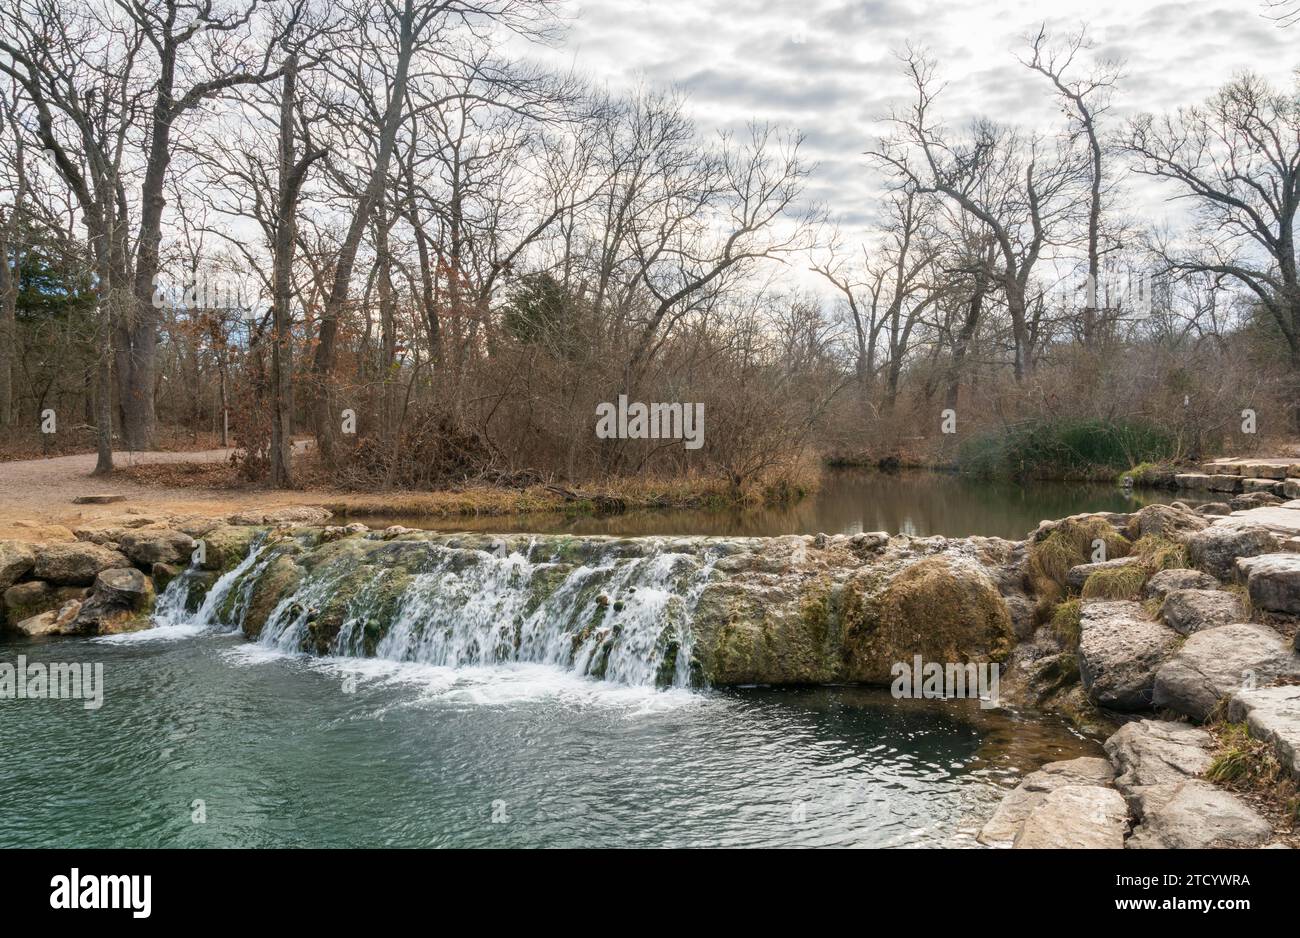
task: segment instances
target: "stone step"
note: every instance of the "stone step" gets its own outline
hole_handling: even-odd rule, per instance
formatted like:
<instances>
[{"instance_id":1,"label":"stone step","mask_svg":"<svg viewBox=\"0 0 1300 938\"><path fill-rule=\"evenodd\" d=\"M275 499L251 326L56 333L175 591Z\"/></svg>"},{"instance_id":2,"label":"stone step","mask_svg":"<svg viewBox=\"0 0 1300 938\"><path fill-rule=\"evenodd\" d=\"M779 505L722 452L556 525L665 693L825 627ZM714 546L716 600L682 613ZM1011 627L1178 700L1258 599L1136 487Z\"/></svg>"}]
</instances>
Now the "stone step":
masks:
<instances>
[{"instance_id":1,"label":"stone step","mask_svg":"<svg viewBox=\"0 0 1300 938\"><path fill-rule=\"evenodd\" d=\"M1206 474L1228 474L1246 477L1265 478L1279 480L1291 477L1300 477L1300 457L1239 457L1212 460L1201 465L1202 471Z\"/></svg>"},{"instance_id":2,"label":"stone step","mask_svg":"<svg viewBox=\"0 0 1300 938\"><path fill-rule=\"evenodd\" d=\"M1280 762L1295 778L1300 778L1300 686L1292 685L1276 686L1237 691L1228 702L1228 717L1230 721L1246 724L1251 736L1273 744Z\"/></svg>"},{"instance_id":3,"label":"stone step","mask_svg":"<svg viewBox=\"0 0 1300 938\"><path fill-rule=\"evenodd\" d=\"M1261 525L1276 534L1287 538L1300 535L1300 506L1300 499L1277 505L1273 505L1233 512L1227 517L1235 521Z\"/></svg>"}]
</instances>

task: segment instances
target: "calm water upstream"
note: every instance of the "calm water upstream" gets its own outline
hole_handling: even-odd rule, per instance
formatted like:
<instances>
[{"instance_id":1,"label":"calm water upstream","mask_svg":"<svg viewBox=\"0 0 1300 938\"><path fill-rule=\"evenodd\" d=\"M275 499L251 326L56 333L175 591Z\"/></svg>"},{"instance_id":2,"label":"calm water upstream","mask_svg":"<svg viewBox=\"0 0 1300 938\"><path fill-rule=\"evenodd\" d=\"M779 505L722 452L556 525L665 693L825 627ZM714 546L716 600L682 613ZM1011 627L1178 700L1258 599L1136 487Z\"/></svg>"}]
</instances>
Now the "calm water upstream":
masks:
<instances>
[{"instance_id":1,"label":"calm water upstream","mask_svg":"<svg viewBox=\"0 0 1300 938\"><path fill-rule=\"evenodd\" d=\"M1085 511L1133 511L1147 504L1180 500L1194 504L1196 493L1146 490L1127 492L1115 485L1054 482L985 482L953 474L912 471L885 473L867 470L826 471L820 491L792 506L731 511L638 511L606 516L543 514L447 519L354 516L348 520L360 520L381 527L393 524L451 530L589 534L767 536L794 534L882 531L917 535L1024 537L1042 521Z\"/></svg>"},{"instance_id":2,"label":"calm water upstream","mask_svg":"<svg viewBox=\"0 0 1300 938\"><path fill-rule=\"evenodd\" d=\"M107 639L0 642L0 661L102 662L106 702L95 712L72 700L0 700L0 846L812 846L969 846L1008 783L1047 761L1100 752L1097 746L1043 715L981 711L973 701L895 701L886 691L846 687L811 689L662 690L583 678L557 666L526 664L458 668L362 658L309 658L250 643L222 628L183 623ZM565 521L566 530L629 534L892 530L919 533L1023 535L1041 519L1092 508L1132 508L1138 503L1113 488L1072 486L980 487L952 477L838 472L816 498L786 511L734 516L669 513Z\"/></svg>"}]
</instances>

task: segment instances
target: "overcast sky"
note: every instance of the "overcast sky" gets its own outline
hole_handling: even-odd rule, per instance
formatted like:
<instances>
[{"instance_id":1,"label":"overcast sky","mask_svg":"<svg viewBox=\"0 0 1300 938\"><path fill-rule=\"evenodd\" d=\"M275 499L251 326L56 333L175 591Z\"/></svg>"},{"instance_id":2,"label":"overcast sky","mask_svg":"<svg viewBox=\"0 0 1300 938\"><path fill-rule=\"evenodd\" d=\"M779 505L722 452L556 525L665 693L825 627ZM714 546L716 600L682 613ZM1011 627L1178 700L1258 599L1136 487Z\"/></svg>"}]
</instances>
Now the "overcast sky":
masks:
<instances>
[{"instance_id":1,"label":"overcast sky","mask_svg":"<svg viewBox=\"0 0 1300 938\"><path fill-rule=\"evenodd\" d=\"M1139 111L1161 111L1200 101L1239 71L1251 67L1277 82L1290 85L1293 65L1300 64L1300 26L1282 30L1263 17L1263 0L1121 0L1053 0L1050 4L1010 0L576 0L566 8L567 34L549 56L615 88L646 82L680 87L688 94L692 112L705 130L742 125L752 117L799 129L807 136L806 153L820 165L811 183L812 194L853 226L871 218L872 171L862 153L887 128L881 121L892 105L907 100L908 89L896 54L909 42L928 49L948 86L938 106L944 123L956 127L978 114L1034 128L1059 124L1046 80L1017 62L1026 35L1046 19L1049 31L1066 33L1086 22L1096 45L1091 54L1125 61L1125 73L1110 120ZM1148 187L1133 195L1153 222L1177 221L1180 215Z\"/></svg>"}]
</instances>

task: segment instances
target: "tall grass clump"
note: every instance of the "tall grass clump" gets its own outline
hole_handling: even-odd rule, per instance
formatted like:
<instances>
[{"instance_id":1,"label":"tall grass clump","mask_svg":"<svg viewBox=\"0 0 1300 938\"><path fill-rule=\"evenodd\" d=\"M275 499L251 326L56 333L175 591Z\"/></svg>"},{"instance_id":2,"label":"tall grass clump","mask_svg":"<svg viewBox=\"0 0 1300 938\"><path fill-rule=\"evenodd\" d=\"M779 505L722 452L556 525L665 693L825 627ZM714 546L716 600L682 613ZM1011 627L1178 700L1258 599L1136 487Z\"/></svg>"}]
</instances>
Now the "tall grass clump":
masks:
<instances>
[{"instance_id":1,"label":"tall grass clump","mask_svg":"<svg viewBox=\"0 0 1300 938\"><path fill-rule=\"evenodd\" d=\"M1030 545L1028 558L1030 578L1035 591L1045 605L1053 605L1065 594L1067 573L1073 567L1090 561L1095 542L1099 540L1105 544L1106 556L1113 559L1127 556L1131 548L1130 542L1112 525L1103 518L1094 516L1076 519L1072 518L1063 520L1043 538Z\"/></svg>"}]
</instances>

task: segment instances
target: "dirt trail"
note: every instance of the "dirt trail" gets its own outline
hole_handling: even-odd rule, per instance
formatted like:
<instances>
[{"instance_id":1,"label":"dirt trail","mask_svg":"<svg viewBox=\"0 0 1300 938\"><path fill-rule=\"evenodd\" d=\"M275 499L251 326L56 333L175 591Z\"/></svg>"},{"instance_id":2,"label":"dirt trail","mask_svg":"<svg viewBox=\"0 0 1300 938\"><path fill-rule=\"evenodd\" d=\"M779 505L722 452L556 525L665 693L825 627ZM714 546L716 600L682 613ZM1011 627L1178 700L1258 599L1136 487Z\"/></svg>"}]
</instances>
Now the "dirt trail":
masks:
<instances>
[{"instance_id":1,"label":"dirt trail","mask_svg":"<svg viewBox=\"0 0 1300 938\"><path fill-rule=\"evenodd\" d=\"M50 526L59 525L72 528L100 518L136 511L171 511L208 515L226 514L246 508L319 504L330 499L326 493L255 491L237 491L144 485L116 476L102 478L91 476L97 458L93 453L28 460L0 462L0 538L38 540L51 536ZM115 453L115 466L125 467L150 463L217 462L228 460L233 449L184 452ZM102 505L74 505L75 497L96 494L126 495L125 501Z\"/></svg>"}]
</instances>

